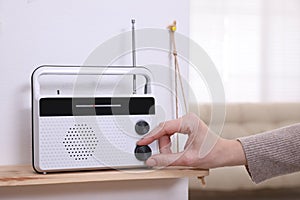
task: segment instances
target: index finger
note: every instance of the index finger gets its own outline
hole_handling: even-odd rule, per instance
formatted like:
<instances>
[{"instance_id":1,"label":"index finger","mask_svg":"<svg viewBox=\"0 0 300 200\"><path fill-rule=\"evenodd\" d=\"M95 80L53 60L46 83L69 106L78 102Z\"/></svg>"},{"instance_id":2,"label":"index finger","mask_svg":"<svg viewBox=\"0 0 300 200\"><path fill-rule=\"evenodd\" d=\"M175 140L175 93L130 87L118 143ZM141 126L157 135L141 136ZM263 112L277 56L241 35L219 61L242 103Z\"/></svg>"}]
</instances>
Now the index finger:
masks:
<instances>
[{"instance_id":1,"label":"index finger","mask_svg":"<svg viewBox=\"0 0 300 200\"><path fill-rule=\"evenodd\" d=\"M165 135L172 135L175 133L180 131L181 130L181 126L182 120L181 118L173 120L172 120L161 123L155 128L147 135L139 141L138 140L137 145L147 145L160 138Z\"/></svg>"}]
</instances>

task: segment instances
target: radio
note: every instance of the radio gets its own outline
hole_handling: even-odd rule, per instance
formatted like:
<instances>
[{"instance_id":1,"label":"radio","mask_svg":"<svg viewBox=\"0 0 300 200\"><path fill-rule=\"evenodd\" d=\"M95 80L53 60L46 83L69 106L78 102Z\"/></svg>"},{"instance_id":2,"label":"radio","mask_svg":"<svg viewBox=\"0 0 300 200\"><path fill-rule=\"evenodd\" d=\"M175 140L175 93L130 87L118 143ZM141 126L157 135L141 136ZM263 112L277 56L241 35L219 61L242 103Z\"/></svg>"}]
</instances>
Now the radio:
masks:
<instances>
[{"instance_id":1,"label":"radio","mask_svg":"<svg viewBox=\"0 0 300 200\"><path fill-rule=\"evenodd\" d=\"M136 142L158 124L161 120L156 109L156 101L151 83L153 79L152 73L147 68L141 67L107 67L53 66L43 66L36 69L32 75L32 116L33 132L32 136L33 154L33 166L36 171L42 173L61 171L84 170L114 168L128 168L145 167L144 161L148 159L152 154L158 153L158 145L156 141L148 146L137 146ZM84 76L85 80L90 76L115 76L113 75L121 76L130 75L141 76L145 78L144 94L116 95L95 94L93 95L85 93L80 81L80 77ZM59 84L60 81L64 82L68 76L77 77L72 94L65 95L58 90L54 93L47 90L47 82L44 81L45 77L52 78L51 84Z\"/></svg>"}]
</instances>

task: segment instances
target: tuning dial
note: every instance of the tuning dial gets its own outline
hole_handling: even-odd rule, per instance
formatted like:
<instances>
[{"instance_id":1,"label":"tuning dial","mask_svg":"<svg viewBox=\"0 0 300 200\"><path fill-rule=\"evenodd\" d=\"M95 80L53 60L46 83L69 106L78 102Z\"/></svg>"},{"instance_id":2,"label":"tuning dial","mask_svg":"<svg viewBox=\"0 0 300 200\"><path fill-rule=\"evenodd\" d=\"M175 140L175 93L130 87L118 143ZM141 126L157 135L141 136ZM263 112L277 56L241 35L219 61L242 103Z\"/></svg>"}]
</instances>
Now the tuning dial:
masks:
<instances>
[{"instance_id":1,"label":"tuning dial","mask_svg":"<svg viewBox=\"0 0 300 200\"><path fill-rule=\"evenodd\" d=\"M143 135L149 132L150 128L149 124L145 121L143 120L141 120L137 122L135 126L135 130L137 134L142 135Z\"/></svg>"},{"instance_id":2,"label":"tuning dial","mask_svg":"<svg viewBox=\"0 0 300 200\"><path fill-rule=\"evenodd\" d=\"M141 161L145 161L152 155L152 151L150 147L147 145L141 146L137 145L134 152L135 153L135 157L139 160Z\"/></svg>"}]
</instances>

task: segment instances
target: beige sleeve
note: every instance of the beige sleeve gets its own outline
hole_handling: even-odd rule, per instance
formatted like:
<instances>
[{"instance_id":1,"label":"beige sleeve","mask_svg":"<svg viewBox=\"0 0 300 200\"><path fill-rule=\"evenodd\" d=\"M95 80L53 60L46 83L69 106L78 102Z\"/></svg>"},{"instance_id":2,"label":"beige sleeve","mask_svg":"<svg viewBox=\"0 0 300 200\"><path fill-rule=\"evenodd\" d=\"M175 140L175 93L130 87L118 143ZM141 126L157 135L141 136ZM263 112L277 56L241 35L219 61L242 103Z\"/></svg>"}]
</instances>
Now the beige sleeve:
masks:
<instances>
[{"instance_id":1,"label":"beige sleeve","mask_svg":"<svg viewBox=\"0 0 300 200\"><path fill-rule=\"evenodd\" d=\"M255 183L259 183L267 179L277 176L295 172L300 171L300 123L297 124L270 131L246 137L237 138L242 144L246 157L248 165L247 169L252 179Z\"/></svg>"}]
</instances>

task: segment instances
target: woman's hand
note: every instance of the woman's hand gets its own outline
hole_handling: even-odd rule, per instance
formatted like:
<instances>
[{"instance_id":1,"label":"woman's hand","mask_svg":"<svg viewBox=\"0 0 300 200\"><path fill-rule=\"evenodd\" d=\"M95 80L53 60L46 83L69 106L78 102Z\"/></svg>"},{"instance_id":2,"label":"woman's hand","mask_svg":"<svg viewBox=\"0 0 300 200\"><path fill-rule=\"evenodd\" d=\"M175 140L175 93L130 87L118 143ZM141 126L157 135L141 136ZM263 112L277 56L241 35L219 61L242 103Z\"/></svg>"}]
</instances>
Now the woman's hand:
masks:
<instances>
[{"instance_id":1,"label":"woman's hand","mask_svg":"<svg viewBox=\"0 0 300 200\"><path fill-rule=\"evenodd\" d=\"M186 166L206 169L226 166L241 165L246 165L246 158L242 146L238 140L229 140L222 138L211 132L206 124L194 114L188 114L179 119L167 121L162 123L141 140L137 142L137 145L147 145L158 139L161 154L151 156L145 163L149 166ZM188 135L188 139L182 152L176 153L172 153L171 148L171 142L170 137L176 132Z\"/></svg>"}]
</instances>

